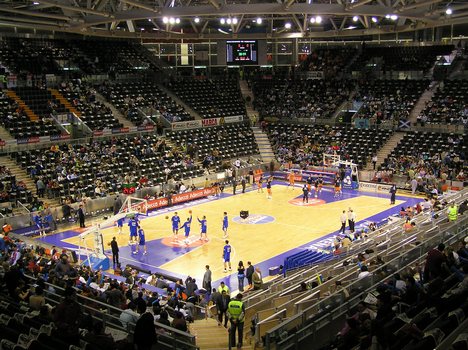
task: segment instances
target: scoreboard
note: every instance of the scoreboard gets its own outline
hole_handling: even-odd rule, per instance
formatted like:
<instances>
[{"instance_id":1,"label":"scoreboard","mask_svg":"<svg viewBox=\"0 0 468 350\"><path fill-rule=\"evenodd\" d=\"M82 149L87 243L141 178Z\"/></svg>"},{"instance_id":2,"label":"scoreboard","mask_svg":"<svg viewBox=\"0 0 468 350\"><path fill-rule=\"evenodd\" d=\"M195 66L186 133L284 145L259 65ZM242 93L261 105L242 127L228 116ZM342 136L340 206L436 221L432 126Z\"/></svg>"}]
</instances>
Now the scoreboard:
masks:
<instances>
[{"instance_id":1,"label":"scoreboard","mask_svg":"<svg viewBox=\"0 0 468 350\"><path fill-rule=\"evenodd\" d=\"M233 40L231 41L226 41L226 60L228 65L231 64L239 65L244 64L258 64L258 40Z\"/></svg>"}]
</instances>

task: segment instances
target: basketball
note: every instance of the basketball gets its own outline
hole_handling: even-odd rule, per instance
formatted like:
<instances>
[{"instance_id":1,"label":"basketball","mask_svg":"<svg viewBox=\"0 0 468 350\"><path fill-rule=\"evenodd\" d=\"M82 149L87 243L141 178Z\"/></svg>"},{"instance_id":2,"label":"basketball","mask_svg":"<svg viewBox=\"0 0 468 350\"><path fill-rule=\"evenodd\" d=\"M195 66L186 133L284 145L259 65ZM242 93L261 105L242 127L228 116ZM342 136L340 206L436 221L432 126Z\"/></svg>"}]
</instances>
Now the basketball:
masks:
<instances>
[{"instance_id":1,"label":"basketball","mask_svg":"<svg viewBox=\"0 0 468 350\"><path fill-rule=\"evenodd\" d=\"M165 219L169 219L169 216L166 216Z\"/></svg>"},{"instance_id":2,"label":"basketball","mask_svg":"<svg viewBox=\"0 0 468 350\"><path fill-rule=\"evenodd\" d=\"M192 210L189 210L189 214L192 214Z\"/></svg>"}]
</instances>

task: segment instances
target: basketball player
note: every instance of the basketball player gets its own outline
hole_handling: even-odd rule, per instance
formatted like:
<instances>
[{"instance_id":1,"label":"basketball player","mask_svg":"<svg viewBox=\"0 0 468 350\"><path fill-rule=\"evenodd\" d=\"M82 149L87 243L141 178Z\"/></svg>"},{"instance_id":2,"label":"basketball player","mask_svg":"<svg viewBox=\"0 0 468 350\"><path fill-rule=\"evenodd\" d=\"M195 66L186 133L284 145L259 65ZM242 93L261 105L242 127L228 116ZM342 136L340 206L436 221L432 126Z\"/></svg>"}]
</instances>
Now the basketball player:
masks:
<instances>
[{"instance_id":1,"label":"basketball player","mask_svg":"<svg viewBox=\"0 0 468 350\"><path fill-rule=\"evenodd\" d=\"M187 246L189 243L189 238L191 226L192 219L192 215L190 215L190 216L186 221L179 229L184 229L185 234L185 238L184 242Z\"/></svg>"},{"instance_id":2,"label":"basketball player","mask_svg":"<svg viewBox=\"0 0 468 350\"><path fill-rule=\"evenodd\" d=\"M272 184L272 177L269 177L267 181L266 187L267 189L267 199L272 199L272 190L271 186L272 188L271 182Z\"/></svg>"},{"instance_id":3,"label":"basketball player","mask_svg":"<svg viewBox=\"0 0 468 350\"><path fill-rule=\"evenodd\" d=\"M118 230L119 235L122 234L123 223L124 223L125 218L121 218L117 220L117 224Z\"/></svg>"},{"instance_id":4,"label":"basketball player","mask_svg":"<svg viewBox=\"0 0 468 350\"><path fill-rule=\"evenodd\" d=\"M302 187L303 195L303 203L308 203L308 199L309 189L308 190L309 185L308 184L304 184L303 189Z\"/></svg>"},{"instance_id":5,"label":"basketball player","mask_svg":"<svg viewBox=\"0 0 468 350\"><path fill-rule=\"evenodd\" d=\"M341 195L342 194L341 189L341 182L339 178L340 177L336 177L335 179L335 183L334 188L335 189L334 198L339 198Z\"/></svg>"},{"instance_id":6,"label":"basketball player","mask_svg":"<svg viewBox=\"0 0 468 350\"><path fill-rule=\"evenodd\" d=\"M44 225L43 219L40 213L38 211L37 215L35 215L33 219L37 227L38 231L38 233L41 235L39 236L44 236L46 235Z\"/></svg>"},{"instance_id":7,"label":"basketball player","mask_svg":"<svg viewBox=\"0 0 468 350\"><path fill-rule=\"evenodd\" d=\"M208 241L207 234L207 223L206 216L203 216L201 220L197 217L197 219L200 224L200 239L198 240L203 240ZM204 240L203 238L204 235Z\"/></svg>"},{"instance_id":8,"label":"basketball player","mask_svg":"<svg viewBox=\"0 0 468 350\"><path fill-rule=\"evenodd\" d=\"M180 221L181 221L179 216L177 212L174 212L172 219L171 217L172 227L173 237L173 241L178 241L178 233Z\"/></svg>"},{"instance_id":9,"label":"basketball player","mask_svg":"<svg viewBox=\"0 0 468 350\"><path fill-rule=\"evenodd\" d=\"M289 186L292 186L293 191L294 190L295 184L295 175L294 171L291 171L288 176L289 182L288 187L289 189Z\"/></svg>"},{"instance_id":10,"label":"basketball player","mask_svg":"<svg viewBox=\"0 0 468 350\"><path fill-rule=\"evenodd\" d=\"M262 183L263 185L263 177L261 174L259 178L258 177L257 186L257 192L260 193L261 191L261 193L265 192L263 190Z\"/></svg>"},{"instance_id":11,"label":"basketball player","mask_svg":"<svg viewBox=\"0 0 468 350\"><path fill-rule=\"evenodd\" d=\"M224 232L223 237L224 238L228 238L228 225L229 227L227 212L224 212L222 228L223 232Z\"/></svg>"},{"instance_id":12,"label":"basketball player","mask_svg":"<svg viewBox=\"0 0 468 350\"><path fill-rule=\"evenodd\" d=\"M307 185L307 189L309 193L310 191L311 193L312 187L313 180L312 175L309 175L306 181Z\"/></svg>"},{"instance_id":13,"label":"basketball player","mask_svg":"<svg viewBox=\"0 0 468 350\"><path fill-rule=\"evenodd\" d=\"M145 236L144 230L138 224L138 231L139 243L140 244L136 245L136 249L133 253L133 254L137 254L139 251L139 247L143 247L143 254L145 255L147 254L147 250Z\"/></svg>"},{"instance_id":14,"label":"basketball player","mask_svg":"<svg viewBox=\"0 0 468 350\"><path fill-rule=\"evenodd\" d=\"M230 259L231 253L232 248L231 247L228 240L226 240L225 243L225 245L223 249L223 256L222 256L224 263L224 273L228 272L227 271L227 266L229 269L229 271L232 271Z\"/></svg>"},{"instance_id":15,"label":"basketball player","mask_svg":"<svg viewBox=\"0 0 468 350\"><path fill-rule=\"evenodd\" d=\"M130 232L130 239L129 244L136 244L137 242L137 235L138 223L135 217L134 217L130 219L128 224ZM133 240L134 239L136 240Z\"/></svg>"}]
</instances>

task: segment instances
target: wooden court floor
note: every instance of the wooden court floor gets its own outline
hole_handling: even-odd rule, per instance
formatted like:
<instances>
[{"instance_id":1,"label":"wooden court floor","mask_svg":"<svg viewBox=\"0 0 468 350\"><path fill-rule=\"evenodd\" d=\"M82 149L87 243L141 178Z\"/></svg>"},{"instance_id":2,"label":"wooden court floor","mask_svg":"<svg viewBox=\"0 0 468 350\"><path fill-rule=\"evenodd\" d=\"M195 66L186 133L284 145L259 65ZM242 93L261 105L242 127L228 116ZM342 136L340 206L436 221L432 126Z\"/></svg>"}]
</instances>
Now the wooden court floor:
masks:
<instances>
[{"instance_id":1,"label":"wooden court floor","mask_svg":"<svg viewBox=\"0 0 468 350\"><path fill-rule=\"evenodd\" d=\"M205 264L210 265L214 281L227 277L229 273L223 273L222 255L224 243L222 227L223 211L229 212L229 240L233 250L231 258L234 273L239 260L250 261L255 265L267 266L269 260L280 255L288 256L287 252L331 233L339 229L341 212L351 207L357 213L357 222L384 213L388 216L391 212L395 213L410 198L398 197L395 205L390 205L388 196L355 191L344 191L342 198L333 198L332 188L325 188L314 205L308 206L296 205L302 203L302 191L300 187L291 188L281 184L272 186L273 198L268 200L265 193L259 193L255 190L242 194L230 195L224 198L182 208L177 210L183 223L189 215L188 211L192 209L193 217L191 236L195 246L185 248L179 244L171 245L171 222L166 216L172 217L172 212L157 214L143 219L140 224L144 230L148 244L148 255L130 254L134 248L128 246L128 227L124 225L122 236L117 234L117 227L110 227L102 231L104 242L109 242L115 235L121 248L121 257L124 263L141 264L151 270L158 268L180 276L193 276L201 283ZM199 235L199 226L196 217L207 216L209 241L200 245L197 240ZM247 223L242 223L238 216L241 210L248 210L250 215ZM78 236L63 240L64 242L79 245ZM88 238L88 246L92 246L92 238ZM269 272L263 267L262 272L264 276ZM178 233L182 239L183 231Z\"/></svg>"}]
</instances>

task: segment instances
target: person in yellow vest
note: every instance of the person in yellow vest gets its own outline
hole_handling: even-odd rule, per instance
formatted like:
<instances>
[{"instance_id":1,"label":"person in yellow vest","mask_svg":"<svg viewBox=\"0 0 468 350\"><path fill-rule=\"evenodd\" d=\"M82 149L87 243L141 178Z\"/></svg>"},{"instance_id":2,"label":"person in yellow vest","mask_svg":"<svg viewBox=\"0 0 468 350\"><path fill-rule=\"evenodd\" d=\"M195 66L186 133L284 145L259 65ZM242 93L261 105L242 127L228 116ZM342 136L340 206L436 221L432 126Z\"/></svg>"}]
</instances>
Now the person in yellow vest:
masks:
<instances>
[{"instance_id":1,"label":"person in yellow vest","mask_svg":"<svg viewBox=\"0 0 468 350\"><path fill-rule=\"evenodd\" d=\"M458 212L458 208L455 203L452 203L450 207L448 208L447 212L448 216L448 220L451 221L456 221L457 219Z\"/></svg>"},{"instance_id":2,"label":"person in yellow vest","mask_svg":"<svg viewBox=\"0 0 468 350\"><path fill-rule=\"evenodd\" d=\"M229 296L230 294L230 290L228 286L226 285L225 284L223 280L218 287L218 292L221 294L224 290Z\"/></svg>"},{"instance_id":3,"label":"person in yellow vest","mask_svg":"<svg viewBox=\"0 0 468 350\"><path fill-rule=\"evenodd\" d=\"M242 348L243 336L244 321L245 313L245 307L242 301L242 294L239 293L235 298L229 302L228 307L227 314L229 318L231 326L230 329L230 345L234 348L236 345L236 329L238 334L237 349Z\"/></svg>"}]
</instances>

